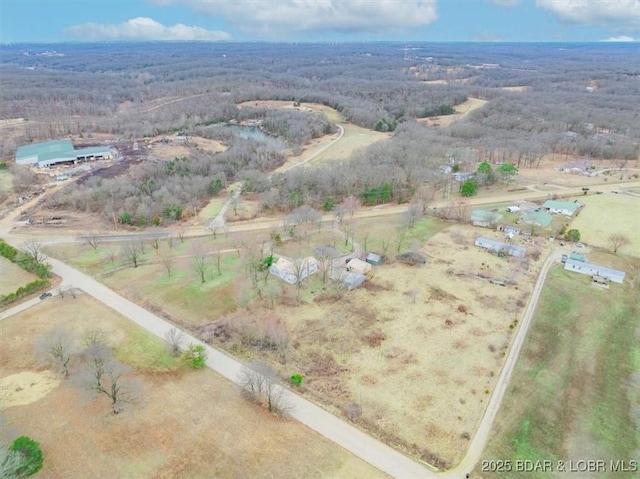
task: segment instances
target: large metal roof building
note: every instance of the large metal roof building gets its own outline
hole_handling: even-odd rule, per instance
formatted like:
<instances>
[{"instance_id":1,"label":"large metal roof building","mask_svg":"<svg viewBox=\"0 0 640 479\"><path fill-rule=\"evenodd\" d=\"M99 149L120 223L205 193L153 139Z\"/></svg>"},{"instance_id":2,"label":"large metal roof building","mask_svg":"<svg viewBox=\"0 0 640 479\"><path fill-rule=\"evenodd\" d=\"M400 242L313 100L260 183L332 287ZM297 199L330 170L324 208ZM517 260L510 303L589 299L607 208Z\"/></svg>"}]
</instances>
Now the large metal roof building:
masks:
<instances>
[{"instance_id":1,"label":"large metal roof building","mask_svg":"<svg viewBox=\"0 0 640 479\"><path fill-rule=\"evenodd\" d=\"M75 149L71 141L67 139L38 143L22 146L17 149L15 158L18 165L29 165L34 164L41 168L63 163L74 163L78 161L86 161L109 158L113 155L110 146L100 146Z\"/></svg>"}]
</instances>

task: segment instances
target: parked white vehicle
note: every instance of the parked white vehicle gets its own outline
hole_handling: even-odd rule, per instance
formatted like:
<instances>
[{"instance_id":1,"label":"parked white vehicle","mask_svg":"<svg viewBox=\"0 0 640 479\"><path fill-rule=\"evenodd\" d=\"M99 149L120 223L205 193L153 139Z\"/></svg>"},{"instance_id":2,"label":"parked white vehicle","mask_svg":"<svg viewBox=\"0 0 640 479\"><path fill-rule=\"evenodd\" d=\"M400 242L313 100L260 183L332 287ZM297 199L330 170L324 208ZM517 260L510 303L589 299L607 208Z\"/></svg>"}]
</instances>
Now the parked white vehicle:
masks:
<instances>
[{"instance_id":1,"label":"parked white vehicle","mask_svg":"<svg viewBox=\"0 0 640 479\"><path fill-rule=\"evenodd\" d=\"M506 208L506 211L512 213L518 212L522 209L520 207L516 206L510 206Z\"/></svg>"}]
</instances>

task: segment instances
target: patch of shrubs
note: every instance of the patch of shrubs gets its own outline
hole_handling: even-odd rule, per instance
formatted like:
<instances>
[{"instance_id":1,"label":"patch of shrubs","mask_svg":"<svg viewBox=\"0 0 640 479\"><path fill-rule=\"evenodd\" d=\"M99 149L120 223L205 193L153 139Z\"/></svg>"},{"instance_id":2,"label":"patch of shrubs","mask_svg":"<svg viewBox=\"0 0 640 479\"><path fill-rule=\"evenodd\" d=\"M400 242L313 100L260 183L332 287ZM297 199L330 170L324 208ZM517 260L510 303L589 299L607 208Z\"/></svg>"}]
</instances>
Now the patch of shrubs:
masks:
<instances>
[{"instance_id":1,"label":"patch of shrubs","mask_svg":"<svg viewBox=\"0 0 640 479\"><path fill-rule=\"evenodd\" d=\"M19 288L14 292L6 295L0 296L0 304L5 305L15 301L20 298L42 289L48 288L50 284L47 280L43 279L39 279Z\"/></svg>"}]
</instances>

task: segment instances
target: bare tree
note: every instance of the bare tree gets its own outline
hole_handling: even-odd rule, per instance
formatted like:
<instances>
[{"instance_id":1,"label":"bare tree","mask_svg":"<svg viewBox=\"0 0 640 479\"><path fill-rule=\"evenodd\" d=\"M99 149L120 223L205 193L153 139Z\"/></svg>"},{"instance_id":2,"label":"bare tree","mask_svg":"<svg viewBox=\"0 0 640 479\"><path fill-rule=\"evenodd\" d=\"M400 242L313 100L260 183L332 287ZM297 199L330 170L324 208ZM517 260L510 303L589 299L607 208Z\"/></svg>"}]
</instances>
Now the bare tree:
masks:
<instances>
[{"instance_id":1,"label":"bare tree","mask_svg":"<svg viewBox=\"0 0 640 479\"><path fill-rule=\"evenodd\" d=\"M18 472L19 471L24 468L25 462L25 456L19 451L12 450L9 446L1 442L0 443L0 478L5 479L17 479L25 476L20 476Z\"/></svg>"},{"instance_id":2,"label":"bare tree","mask_svg":"<svg viewBox=\"0 0 640 479\"><path fill-rule=\"evenodd\" d=\"M423 207L420 201L409 204L408 208L403 215L404 222L409 229L413 229L417 221L422 218L423 214Z\"/></svg>"},{"instance_id":3,"label":"bare tree","mask_svg":"<svg viewBox=\"0 0 640 479\"><path fill-rule=\"evenodd\" d=\"M174 258L170 253L166 253L161 256L161 260L166 270L169 277L171 276L174 264Z\"/></svg>"},{"instance_id":4,"label":"bare tree","mask_svg":"<svg viewBox=\"0 0 640 479\"><path fill-rule=\"evenodd\" d=\"M184 227L180 227L177 232L179 238L181 243L183 243L186 235L186 230Z\"/></svg>"},{"instance_id":5,"label":"bare tree","mask_svg":"<svg viewBox=\"0 0 640 479\"><path fill-rule=\"evenodd\" d=\"M270 412L279 415L285 415L289 407L286 401L286 390L279 383L279 379L276 371L267 364L261 361L255 361L244 367L240 377L240 385L245 396L256 403L265 405Z\"/></svg>"},{"instance_id":6,"label":"bare tree","mask_svg":"<svg viewBox=\"0 0 640 479\"><path fill-rule=\"evenodd\" d=\"M608 238L610 243L611 243L614 254L617 254L617 251L625 246L629 245L630 241L629 237L621 233L613 233Z\"/></svg>"},{"instance_id":7,"label":"bare tree","mask_svg":"<svg viewBox=\"0 0 640 479\"><path fill-rule=\"evenodd\" d=\"M221 253L218 249L214 255L214 265L216 269L219 276L222 274L221 269Z\"/></svg>"},{"instance_id":8,"label":"bare tree","mask_svg":"<svg viewBox=\"0 0 640 479\"><path fill-rule=\"evenodd\" d=\"M148 237L148 241L151 246L154 250L157 256L159 250L160 242L160 240L162 236L162 234L153 234Z\"/></svg>"},{"instance_id":9,"label":"bare tree","mask_svg":"<svg viewBox=\"0 0 640 479\"><path fill-rule=\"evenodd\" d=\"M203 284L206 280L206 275L209 269L209 263L206 254L203 249L201 244L200 247L197 248L191 263L193 270L197 275L200 279Z\"/></svg>"},{"instance_id":10,"label":"bare tree","mask_svg":"<svg viewBox=\"0 0 640 479\"><path fill-rule=\"evenodd\" d=\"M356 212L360 209L361 203L359 199L354 195L350 195L343 200L341 204L343 205L346 211L352 218Z\"/></svg>"},{"instance_id":11,"label":"bare tree","mask_svg":"<svg viewBox=\"0 0 640 479\"><path fill-rule=\"evenodd\" d=\"M120 413L126 405L133 403L138 399L138 384L127 377L131 369L114 359L112 351L103 344L97 343L88 347L84 354L85 364L78 377L78 381L81 386L95 395L105 395L111 400L111 411L115 414Z\"/></svg>"},{"instance_id":12,"label":"bare tree","mask_svg":"<svg viewBox=\"0 0 640 479\"><path fill-rule=\"evenodd\" d=\"M102 242L102 238L96 231L92 231L81 235L79 239L85 244L91 247L94 251L94 253L97 253L98 248Z\"/></svg>"},{"instance_id":13,"label":"bare tree","mask_svg":"<svg viewBox=\"0 0 640 479\"><path fill-rule=\"evenodd\" d=\"M134 268L137 268L141 259L141 258L144 253L144 249L142 241L133 241L125 244L122 249L122 253L127 260L133 264Z\"/></svg>"},{"instance_id":14,"label":"bare tree","mask_svg":"<svg viewBox=\"0 0 640 479\"><path fill-rule=\"evenodd\" d=\"M171 354L175 357L180 357L182 353L182 346L181 346L184 336L183 332L176 328L170 328L165 335L165 339L168 348Z\"/></svg>"},{"instance_id":15,"label":"bare tree","mask_svg":"<svg viewBox=\"0 0 640 479\"><path fill-rule=\"evenodd\" d=\"M45 364L52 365L59 367L61 373L64 377L68 377L69 373L69 365L73 351L74 336L68 331L62 328L54 328L43 335L38 341L36 345L36 354Z\"/></svg>"},{"instance_id":16,"label":"bare tree","mask_svg":"<svg viewBox=\"0 0 640 479\"><path fill-rule=\"evenodd\" d=\"M30 240L23 245L23 250L27 256L37 263L43 263L47 258L43 251L43 245L40 241L36 240Z\"/></svg>"},{"instance_id":17,"label":"bare tree","mask_svg":"<svg viewBox=\"0 0 640 479\"><path fill-rule=\"evenodd\" d=\"M105 344L106 338L104 331L96 328L89 328L84 334L82 338L83 343L87 348L93 345L98 344Z\"/></svg>"}]
</instances>

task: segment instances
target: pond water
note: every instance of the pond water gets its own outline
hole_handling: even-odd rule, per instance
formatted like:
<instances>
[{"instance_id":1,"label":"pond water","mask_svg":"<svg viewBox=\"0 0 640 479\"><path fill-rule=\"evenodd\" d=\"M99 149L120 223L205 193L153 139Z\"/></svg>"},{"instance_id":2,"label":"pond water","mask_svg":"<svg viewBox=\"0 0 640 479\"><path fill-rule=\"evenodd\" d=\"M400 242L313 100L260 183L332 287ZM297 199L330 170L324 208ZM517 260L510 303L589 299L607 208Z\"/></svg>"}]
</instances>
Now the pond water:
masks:
<instances>
[{"instance_id":1,"label":"pond water","mask_svg":"<svg viewBox=\"0 0 640 479\"><path fill-rule=\"evenodd\" d=\"M267 143L272 142L275 138L267 134L257 126L238 125L232 124L228 124L225 126L237 136L244 139L250 139L255 140L262 143Z\"/></svg>"}]
</instances>

